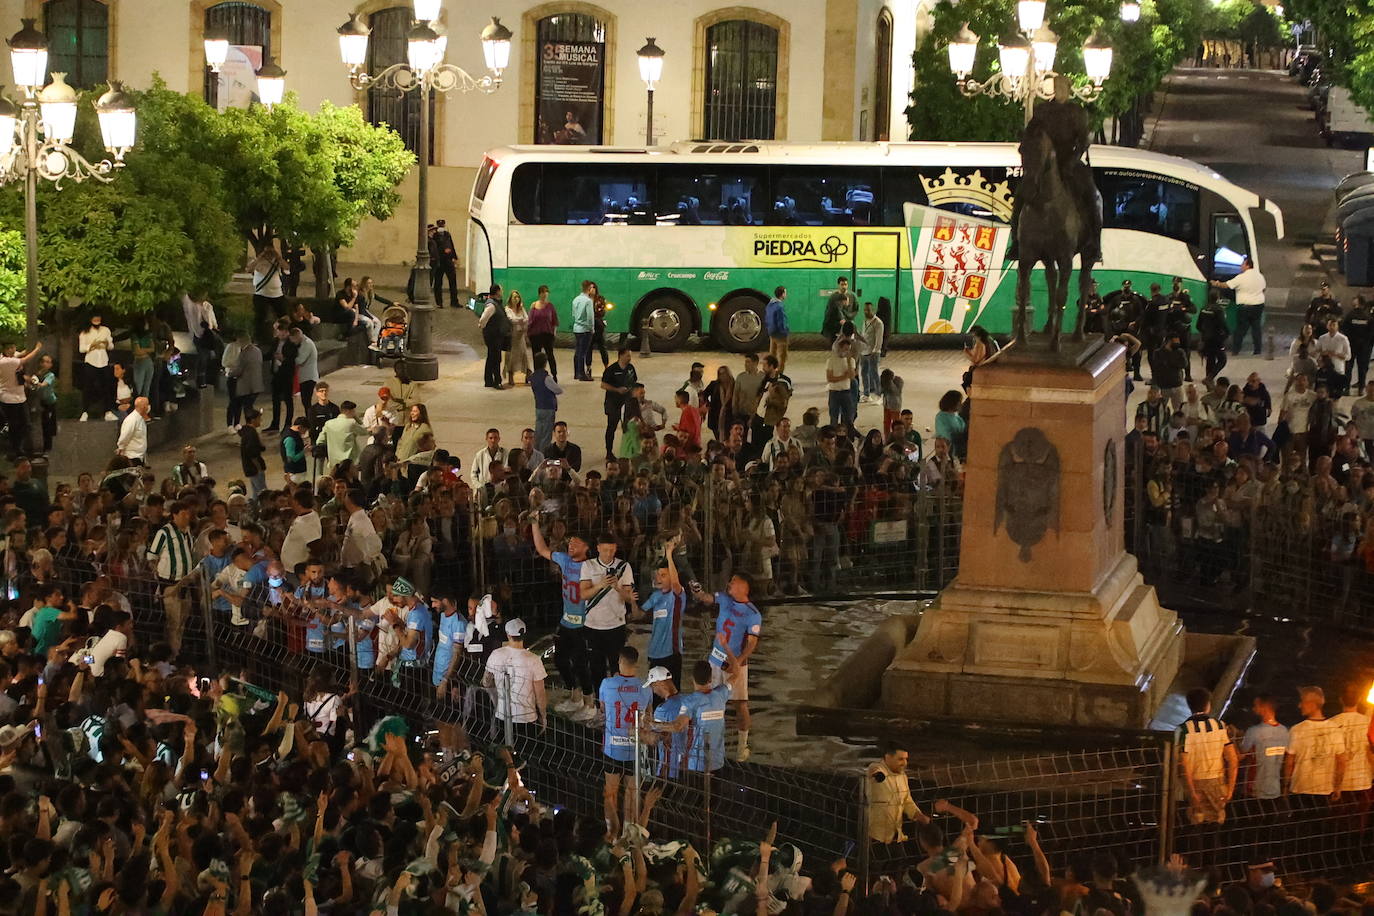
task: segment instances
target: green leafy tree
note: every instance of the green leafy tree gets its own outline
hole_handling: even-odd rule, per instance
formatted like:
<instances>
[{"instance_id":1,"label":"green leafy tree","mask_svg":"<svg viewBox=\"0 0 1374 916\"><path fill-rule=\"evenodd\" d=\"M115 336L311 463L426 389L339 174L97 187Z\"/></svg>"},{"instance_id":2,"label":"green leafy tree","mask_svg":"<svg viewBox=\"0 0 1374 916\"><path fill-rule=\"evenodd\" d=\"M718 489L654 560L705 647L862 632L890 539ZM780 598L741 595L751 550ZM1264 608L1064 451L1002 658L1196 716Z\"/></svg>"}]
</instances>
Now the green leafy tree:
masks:
<instances>
[{"instance_id":1,"label":"green leafy tree","mask_svg":"<svg viewBox=\"0 0 1374 916\"><path fill-rule=\"evenodd\" d=\"M1201 19L1210 0L1159 0L1145 3L1139 23L1120 23L1117 0L1088 0L1084 2L1050 2L1045 16L1059 38L1056 69L1084 83L1081 46L1099 28L1113 44L1113 69L1100 97L1089 109L1096 123L1135 109L1152 92L1173 66L1195 47L1201 33ZM946 47L965 22L981 38L973 78L981 82L998 71L997 39L1016 24L1015 4L1006 0L961 0L957 5L945 2L935 8L932 30L914 54L915 84L907 112L913 140L1010 140L1018 137L1024 118L1020 104L983 97L963 99L949 70Z\"/></svg>"},{"instance_id":2,"label":"green leafy tree","mask_svg":"<svg viewBox=\"0 0 1374 916\"><path fill-rule=\"evenodd\" d=\"M21 233L14 230L0 230L0 334L10 337L22 335L25 327L26 289L24 242Z\"/></svg>"},{"instance_id":3,"label":"green leafy tree","mask_svg":"<svg viewBox=\"0 0 1374 916\"><path fill-rule=\"evenodd\" d=\"M269 110L263 106L225 111L208 148L225 173L231 213L240 233L260 250L278 237L288 237L308 246L329 249L351 243L361 222L368 217L388 219L401 199L396 189L416 160L393 129L367 124L357 106L339 107L326 103L316 115L301 110L290 97Z\"/></svg>"},{"instance_id":4,"label":"green leafy tree","mask_svg":"<svg viewBox=\"0 0 1374 916\"><path fill-rule=\"evenodd\" d=\"M74 338L76 306L93 306L113 317L145 315L176 300L183 291L217 292L228 279L243 250L226 207L221 172L200 162L193 152L201 139L208 106L157 85L134 96L139 118L138 143L112 181L66 182L60 189L45 181L38 182L40 305L61 340ZM99 91L81 97L73 147L96 163L106 156L92 102ZM0 220L10 225L22 224L23 184L15 182L0 195ZM70 385L71 346L59 350L59 368L63 386Z\"/></svg>"}]
</instances>

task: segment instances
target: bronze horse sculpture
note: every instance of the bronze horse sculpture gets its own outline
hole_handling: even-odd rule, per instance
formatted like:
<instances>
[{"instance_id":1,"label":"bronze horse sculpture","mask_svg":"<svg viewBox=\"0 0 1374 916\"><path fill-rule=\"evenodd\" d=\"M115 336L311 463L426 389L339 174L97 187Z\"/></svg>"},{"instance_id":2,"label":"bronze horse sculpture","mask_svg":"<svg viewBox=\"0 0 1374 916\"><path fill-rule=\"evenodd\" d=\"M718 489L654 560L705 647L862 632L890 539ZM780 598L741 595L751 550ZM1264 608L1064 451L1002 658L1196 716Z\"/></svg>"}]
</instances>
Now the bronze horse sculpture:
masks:
<instances>
[{"instance_id":1,"label":"bronze horse sculpture","mask_svg":"<svg viewBox=\"0 0 1374 916\"><path fill-rule=\"evenodd\" d=\"M1018 254L1014 339L1026 342L1031 272L1037 263L1044 263L1048 300L1048 318L1045 328L1051 350L1058 351L1074 256L1080 258L1079 279L1080 303L1086 302L1091 288L1093 267L1100 254L1101 198L1092 179L1090 168L1078 158L1087 147L1086 122L1081 109L1067 102L1051 102L1043 105L1024 131L1020 146L1023 173L1017 190L1015 236ZM1074 332L1074 340L1082 340L1084 318L1081 304Z\"/></svg>"}]
</instances>

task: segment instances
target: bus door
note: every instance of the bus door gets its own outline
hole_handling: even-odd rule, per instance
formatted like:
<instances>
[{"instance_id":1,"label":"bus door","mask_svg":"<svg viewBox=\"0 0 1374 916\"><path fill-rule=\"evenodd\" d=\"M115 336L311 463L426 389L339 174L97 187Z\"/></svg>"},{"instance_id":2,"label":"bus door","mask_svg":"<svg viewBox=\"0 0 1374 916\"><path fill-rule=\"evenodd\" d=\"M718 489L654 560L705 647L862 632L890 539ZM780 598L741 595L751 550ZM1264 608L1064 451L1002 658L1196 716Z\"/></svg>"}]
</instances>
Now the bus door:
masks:
<instances>
[{"instance_id":1,"label":"bus door","mask_svg":"<svg viewBox=\"0 0 1374 916\"><path fill-rule=\"evenodd\" d=\"M892 304L892 326L886 330L890 333L896 333L901 323L898 317L901 313L900 293L901 253L905 238L901 232L857 231L853 235L854 244L851 286L860 305L860 316L862 316L862 303L874 302L875 312L880 297L887 297Z\"/></svg>"}]
</instances>

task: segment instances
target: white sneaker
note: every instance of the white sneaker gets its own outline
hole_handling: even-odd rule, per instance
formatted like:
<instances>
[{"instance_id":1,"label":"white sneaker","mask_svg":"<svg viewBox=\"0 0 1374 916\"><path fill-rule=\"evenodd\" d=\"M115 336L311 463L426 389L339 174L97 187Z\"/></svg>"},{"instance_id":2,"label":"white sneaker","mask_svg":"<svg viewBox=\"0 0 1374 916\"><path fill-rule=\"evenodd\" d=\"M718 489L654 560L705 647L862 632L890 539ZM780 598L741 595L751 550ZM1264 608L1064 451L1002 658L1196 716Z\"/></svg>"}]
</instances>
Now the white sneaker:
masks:
<instances>
[{"instance_id":1,"label":"white sneaker","mask_svg":"<svg viewBox=\"0 0 1374 916\"><path fill-rule=\"evenodd\" d=\"M584 708L584 705L580 699L569 697L569 698L555 705L554 710L559 713L566 715L577 711Z\"/></svg>"},{"instance_id":2,"label":"white sneaker","mask_svg":"<svg viewBox=\"0 0 1374 916\"><path fill-rule=\"evenodd\" d=\"M89 414L83 411L79 418L79 422L87 422L89 418Z\"/></svg>"},{"instance_id":3,"label":"white sneaker","mask_svg":"<svg viewBox=\"0 0 1374 916\"><path fill-rule=\"evenodd\" d=\"M114 421L118 420L117 415L112 411L106 411L104 415L103 419L107 421Z\"/></svg>"},{"instance_id":4,"label":"white sneaker","mask_svg":"<svg viewBox=\"0 0 1374 916\"><path fill-rule=\"evenodd\" d=\"M737 761L741 763L748 761L751 755L750 747L746 744L742 744L739 748L737 757Z\"/></svg>"},{"instance_id":5,"label":"white sneaker","mask_svg":"<svg viewBox=\"0 0 1374 916\"><path fill-rule=\"evenodd\" d=\"M231 623L233 626L240 627L247 626L252 622L244 617L235 609L231 616Z\"/></svg>"},{"instance_id":6,"label":"white sneaker","mask_svg":"<svg viewBox=\"0 0 1374 916\"><path fill-rule=\"evenodd\" d=\"M597 719L600 714L598 710L595 706L583 706L580 710L573 712L570 716L572 720L589 724Z\"/></svg>"}]
</instances>

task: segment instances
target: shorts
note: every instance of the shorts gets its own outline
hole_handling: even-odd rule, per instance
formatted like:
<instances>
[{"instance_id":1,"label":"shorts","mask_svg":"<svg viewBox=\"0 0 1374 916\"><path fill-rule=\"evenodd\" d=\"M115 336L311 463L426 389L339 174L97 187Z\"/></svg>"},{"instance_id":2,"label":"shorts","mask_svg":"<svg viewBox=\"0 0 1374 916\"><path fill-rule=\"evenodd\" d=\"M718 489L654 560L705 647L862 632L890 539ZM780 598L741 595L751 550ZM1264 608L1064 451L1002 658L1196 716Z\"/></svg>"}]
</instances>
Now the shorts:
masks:
<instances>
[{"instance_id":1,"label":"shorts","mask_svg":"<svg viewBox=\"0 0 1374 916\"><path fill-rule=\"evenodd\" d=\"M749 698L748 681L748 665L743 665L735 668L728 672L721 668L713 666L712 688L726 683L731 689L730 701L747 702Z\"/></svg>"},{"instance_id":2,"label":"shorts","mask_svg":"<svg viewBox=\"0 0 1374 916\"><path fill-rule=\"evenodd\" d=\"M603 772L607 775L629 775L634 773L634 760L623 761L606 756L603 752Z\"/></svg>"},{"instance_id":3,"label":"shorts","mask_svg":"<svg viewBox=\"0 0 1374 916\"><path fill-rule=\"evenodd\" d=\"M1192 824L1214 823L1220 824L1225 822L1225 801L1223 779L1199 779L1194 781L1197 798L1196 803L1190 803L1189 816Z\"/></svg>"}]
</instances>

